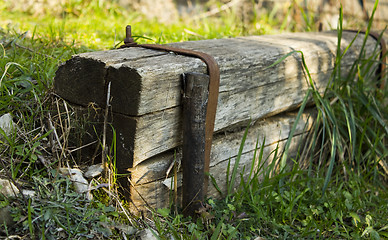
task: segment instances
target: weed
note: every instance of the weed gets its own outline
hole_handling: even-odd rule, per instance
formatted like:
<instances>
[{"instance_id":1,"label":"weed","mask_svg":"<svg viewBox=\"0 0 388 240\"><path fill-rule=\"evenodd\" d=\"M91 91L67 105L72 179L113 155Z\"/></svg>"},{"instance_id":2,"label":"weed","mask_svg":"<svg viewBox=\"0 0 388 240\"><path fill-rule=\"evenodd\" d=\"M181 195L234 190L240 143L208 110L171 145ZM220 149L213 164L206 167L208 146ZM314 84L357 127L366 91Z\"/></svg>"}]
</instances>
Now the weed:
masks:
<instances>
[{"instance_id":1,"label":"weed","mask_svg":"<svg viewBox=\"0 0 388 240\"><path fill-rule=\"evenodd\" d=\"M14 232L35 238L59 239L84 237L89 238L99 238L103 236L107 238L115 238L113 232L117 231L114 220L119 218L119 213L111 206L107 206L98 202L90 201L86 199L85 195L79 194L72 189L71 182L68 178L64 178L58 173L53 170L48 174L47 178L39 177L32 177L33 181L32 188L35 193L34 197L30 198L25 203L22 198L12 201L12 214L15 220L23 223L15 226Z\"/></svg>"}]
</instances>

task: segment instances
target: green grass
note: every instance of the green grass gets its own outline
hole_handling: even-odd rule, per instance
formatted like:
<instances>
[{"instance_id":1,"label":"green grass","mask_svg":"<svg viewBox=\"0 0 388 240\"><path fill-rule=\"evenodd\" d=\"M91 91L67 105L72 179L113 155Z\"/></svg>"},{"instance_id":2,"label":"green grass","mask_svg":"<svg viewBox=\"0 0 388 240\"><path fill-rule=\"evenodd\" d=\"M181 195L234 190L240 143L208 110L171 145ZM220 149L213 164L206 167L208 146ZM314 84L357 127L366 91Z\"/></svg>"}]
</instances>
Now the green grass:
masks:
<instances>
[{"instance_id":1,"label":"green grass","mask_svg":"<svg viewBox=\"0 0 388 240\"><path fill-rule=\"evenodd\" d=\"M112 1L67 1L59 15L44 14L39 16L21 11L9 11L8 3L0 0L0 110L0 114L11 113L17 126L9 137L0 131L0 176L14 179L35 190L37 195L30 200L22 198L13 201L0 197L0 206L12 205L12 215L17 223L15 227L6 229L8 235L16 234L32 238L50 239L61 238L120 238L124 234L129 237L135 236L127 229L117 227L122 223L140 228L149 228L161 239L235 239L254 239L260 236L266 239L388 239L388 205L387 174L382 167L387 158L387 91L375 88L374 64L378 58L366 59L362 53L348 77L341 76L341 57L344 53L338 50L335 71L324 95L317 94L310 76L311 89L309 93L319 111L309 138L310 145L294 159L274 153L271 157L281 162L281 167L277 175L269 177L279 166L271 165L265 168L262 149L259 145L252 158L258 161L259 169L252 168L248 179L242 179L237 173L235 166L229 166L228 177L229 189L221 200L208 199L197 219L185 218L171 209L161 209L154 213L153 221L149 222L129 215L126 209L126 203L101 188L94 192L95 199L90 201L75 193L69 181L57 174L56 168L60 166L75 165L78 159L65 160L68 129L75 127L70 120L71 109L62 115L54 115L57 107L52 91L52 82L58 65L77 53L113 48L122 43L125 25L131 24L139 42L161 43L256 34L263 34L295 29L314 30L310 15L303 13L304 23L300 26L295 22L289 26L273 17L275 12L255 18L245 27L235 12L231 10L221 13L219 17L197 20L187 19L171 24L161 24L120 8ZM56 126L59 134L54 134L52 126L56 119L61 119L61 125ZM236 192L231 191L236 180L241 180ZM240 158L246 136L245 134L236 162ZM295 51L286 56L297 54L303 57L303 53ZM341 24L338 28L340 44L342 28ZM308 66L304 62L304 68L308 73ZM293 164L284 164L292 160ZM109 159L114 165L114 158ZM340 13L340 24L343 17Z\"/></svg>"},{"instance_id":2,"label":"green grass","mask_svg":"<svg viewBox=\"0 0 388 240\"><path fill-rule=\"evenodd\" d=\"M64 42L75 47L82 45L92 49L108 49L113 48L123 40L125 36L125 25L130 24L133 28L133 36L140 37L139 42L158 43L229 37L243 35L243 28L235 22L240 22L232 11L227 12L223 18L192 20L188 19L171 24L167 24L159 23L155 20L148 19L138 14L126 10L120 7L112 1L101 1L100 7L97 3L98 1L71 1L63 7L62 14L52 15L48 14L41 16L35 16L16 11L9 14L2 15L3 20L0 20L0 27L4 28L8 26L21 32L27 31L31 34L41 38L47 39L51 42ZM250 34L267 33L272 30L268 27L255 27L252 23L252 30L244 34ZM2 3L2 13L9 11L6 3ZM149 38L152 40L147 40L141 37Z\"/></svg>"}]
</instances>

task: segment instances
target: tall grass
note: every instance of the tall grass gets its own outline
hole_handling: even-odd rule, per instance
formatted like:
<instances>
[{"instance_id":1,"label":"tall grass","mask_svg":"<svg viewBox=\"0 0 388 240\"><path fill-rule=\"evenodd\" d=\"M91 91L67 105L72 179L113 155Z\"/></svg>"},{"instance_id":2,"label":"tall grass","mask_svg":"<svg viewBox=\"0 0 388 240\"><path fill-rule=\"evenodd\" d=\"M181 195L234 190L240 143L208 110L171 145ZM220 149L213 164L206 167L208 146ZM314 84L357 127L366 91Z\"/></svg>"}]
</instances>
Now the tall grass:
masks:
<instances>
[{"instance_id":1,"label":"tall grass","mask_svg":"<svg viewBox=\"0 0 388 240\"><path fill-rule=\"evenodd\" d=\"M323 193L328 187L334 168L342 173L345 178L351 174L361 178L365 178L376 183L385 178L387 174L381 167L387 164L385 160L388 152L385 140L387 132L387 110L384 104L384 98L380 91L386 92L386 89L378 89L379 81L385 81L376 74L376 66L381 63L379 56L379 50L372 54L368 53L370 57L366 59L365 45L368 38L372 21L368 25L358 60L353 65L352 70L345 78L341 71L341 63L342 57L347 51L353 42L343 51L338 47L334 71L330 82L323 96L322 96L312 87L312 93L315 105L318 110L318 114L311 140L314 144L306 155L308 160L310 176L312 172L312 166L327 167ZM343 15L341 10L339 15L338 36L338 46L341 45ZM376 1L371 17L372 20L379 1ZM318 148L318 157L314 157L317 153ZM320 142L320 146L314 145Z\"/></svg>"},{"instance_id":2,"label":"tall grass","mask_svg":"<svg viewBox=\"0 0 388 240\"><path fill-rule=\"evenodd\" d=\"M296 237L322 238L339 237L351 238L368 236L375 239L388 235L386 221L373 227L369 219L381 217L374 211L374 216L368 211L368 207L377 208L372 200L385 204L387 200L387 155L388 151L386 141L388 112L385 104L386 90L377 88L379 81L384 81L375 74L376 65L381 63L379 49L367 59L364 49L373 19L368 26L359 58L353 65L353 70L345 78L341 72L341 59L353 42L342 53L341 46L343 14L340 8L338 30L338 47L336 63L332 78L323 96L315 88L302 52L294 51L278 61L280 61L292 54L299 53L311 87L300 109L297 119L303 112L308 99L311 95L318 113L307 142L311 143L310 147L305 149L300 158L294 159L292 167L271 178L242 180L242 187L234 197L233 205L237 205L244 211L257 214L253 219L261 219L269 225L269 236L286 238L291 236ZM281 169L286 169L287 149L293 136L292 129L280 162ZM368 189L373 189L382 195L367 194ZM387 207L380 206L379 211L387 212ZM376 1L372 14L373 18L378 2ZM259 223L261 231L265 229L265 225ZM351 220L352 224L347 224L345 218ZM264 171L274 170L269 168Z\"/></svg>"}]
</instances>

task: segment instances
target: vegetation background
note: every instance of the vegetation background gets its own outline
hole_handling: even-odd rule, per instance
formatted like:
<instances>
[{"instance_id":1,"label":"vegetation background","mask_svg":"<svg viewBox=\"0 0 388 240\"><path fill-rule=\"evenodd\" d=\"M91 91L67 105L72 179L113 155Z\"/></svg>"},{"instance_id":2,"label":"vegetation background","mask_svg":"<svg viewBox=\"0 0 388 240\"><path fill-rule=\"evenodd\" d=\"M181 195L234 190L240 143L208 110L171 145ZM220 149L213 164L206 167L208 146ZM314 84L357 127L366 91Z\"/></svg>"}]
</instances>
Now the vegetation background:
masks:
<instances>
[{"instance_id":1,"label":"vegetation background","mask_svg":"<svg viewBox=\"0 0 388 240\"><path fill-rule=\"evenodd\" d=\"M58 166L76 166L79 159L68 145L67 129L74 127L72 122L54 123L59 119L55 94L52 90L52 82L58 65L77 53L115 48L123 42L125 25L131 24L139 42L158 43L251 35L270 34L286 31L315 31L320 29L315 13L303 7L304 1L290 1L283 7L269 8L269 11L261 11L260 4L253 1L209 1L203 5L192 6L187 10L175 9L178 14L163 20L151 14L146 16L140 8L147 3L134 1L123 7L122 2L110 0L75 0L57 1L53 6L51 1L14 1L0 0L0 115L10 113L14 122L11 133L0 129L0 177L11 181L19 189L32 189L35 195L20 194L16 197L0 196L1 232L0 239L118 239L141 238L172 239L330 239L335 238L358 239L362 238L379 239L388 238L387 147L387 91L372 84L376 79L372 65L380 59L365 59L363 55L355 62L354 71L345 78L338 74L339 70L334 71L333 80L322 97L312 87L308 94L313 98L318 110L318 116L309 140L312 144L293 161L295 163L273 177L269 177L275 166L260 170L265 172L265 179L260 182L254 171L249 179L243 179L240 186L235 193L226 193L225 199L219 200L208 199L198 219L185 218L173 208L152 212L152 218L132 216L126 209L126 202L122 200L115 189L106 187L106 179L101 177L92 180L94 199L89 200L86 195L77 193L69 179L58 173ZM368 18L344 19L342 13L337 12L333 28L338 30L339 42L343 26L371 29L374 13L378 12L378 0L369 8ZM338 51L336 65L340 69L342 53ZM237 179L232 165L229 179ZM281 159L284 155L274 153L273 159ZM263 161L258 147L259 165ZM72 116L72 110L68 109L64 114Z\"/></svg>"}]
</instances>

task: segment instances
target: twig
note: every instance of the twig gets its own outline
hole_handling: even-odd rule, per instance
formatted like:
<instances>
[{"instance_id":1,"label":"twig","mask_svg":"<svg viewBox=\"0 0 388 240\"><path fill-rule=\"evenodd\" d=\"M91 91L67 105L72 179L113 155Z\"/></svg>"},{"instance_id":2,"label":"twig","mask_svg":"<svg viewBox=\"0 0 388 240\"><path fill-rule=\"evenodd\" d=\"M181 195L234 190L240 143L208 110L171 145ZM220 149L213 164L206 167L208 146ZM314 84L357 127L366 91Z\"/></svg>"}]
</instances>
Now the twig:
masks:
<instances>
[{"instance_id":1,"label":"twig","mask_svg":"<svg viewBox=\"0 0 388 240\"><path fill-rule=\"evenodd\" d=\"M386 174L388 174L388 166L386 162L385 163L384 159L380 158L378 161L379 165L382 167Z\"/></svg>"},{"instance_id":2,"label":"twig","mask_svg":"<svg viewBox=\"0 0 388 240\"><path fill-rule=\"evenodd\" d=\"M105 178L108 174L108 170L106 164L106 157L107 151L106 140L106 136L107 126L108 116L110 104L110 94L111 82L109 82L108 85L106 102L106 106L105 110L103 127L102 152L102 165L104 170ZM110 180L110 177L109 178Z\"/></svg>"},{"instance_id":3,"label":"twig","mask_svg":"<svg viewBox=\"0 0 388 240\"><path fill-rule=\"evenodd\" d=\"M118 204L129 221L131 221L131 219L129 215L129 214L120 201L119 197L113 193L109 190L108 190L104 187L101 188L109 195L109 196L114 198L115 199L117 204Z\"/></svg>"},{"instance_id":4,"label":"twig","mask_svg":"<svg viewBox=\"0 0 388 240\"><path fill-rule=\"evenodd\" d=\"M175 165L176 161L178 164L177 170L178 169L180 169L181 163L180 158L181 160L181 156L177 157L179 156L176 155L181 153L177 152L179 153L176 153L176 151L174 151L174 158L172 162L170 164L166 171L165 179L167 179L170 174L171 171ZM179 161L178 159L179 157Z\"/></svg>"},{"instance_id":5,"label":"twig","mask_svg":"<svg viewBox=\"0 0 388 240\"><path fill-rule=\"evenodd\" d=\"M177 171L178 165L176 161L174 161L174 199L175 207L174 205L175 209L175 214L178 214L178 189L177 191L178 186L177 182L178 174L177 175L178 169Z\"/></svg>"},{"instance_id":6,"label":"twig","mask_svg":"<svg viewBox=\"0 0 388 240\"><path fill-rule=\"evenodd\" d=\"M65 149L67 149L69 134L70 136L71 123L69 111L67 106L66 101L63 101L65 110L66 111L67 119L67 125L65 120L65 130L67 130L63 132L63 142L64 140L63 149L63 156L66 157L65 153Z\"/></svg>"},{"instance_id":7,"label":"twig","mask_svg":"<svg viewBox=\"0 0 388 240\"><path fill-rule=\"evenodd\" d=\"M61 149L61 153L58 159L58 165L59 168L62 167L61 161L62 155L65 159L66 155L64 149L64 148L60 142L60 140L56 131L53 127L55 135L58 143ZM61 116L61 112L59 106L58 101L56 101L57 110L58 114L59 122L63 135L65 132Z\"/></svg>"},{"instance_id":8,"label":"twig","mask_svg":"<svg viewBox=\"0 0 388 240\"><path fill-rule=\"evenodd\" d=\"M52 120L51 115L52 114L48 113L48 121L50 130L52 130L52 134L54 135L57 142L60 148L62 149L62 145L61 144L56 130L52 123ZM58 159L59 161L60 163L60 159ZM53 147L54 149L54 146Z\"/></svg>"},{"instance_id":9,"label":"twig","mask_svg":"<svg viewBox=\"0 0 388 240\"><path fill-rule=\"evenodd\" d=\"M29 51L35 53L33 54L38 54L48 58L55 59L55 58L49 55L43 53L37 52L39 51L34 51L33 49L20 45L16 43L14 43L15 46Z\"/></svg>"},{"instance_id":10,"label":"twig","mask_svg":"<svg viewBox=\"0 0 388 240\"><path fill-rule=\"evenodd\" d=\"M70 153L71 153L82 149L89 146L97 143L99 141L96 140L94 141L79 147L72 150L67 151Z\"/></svg>"}]
</instances>

